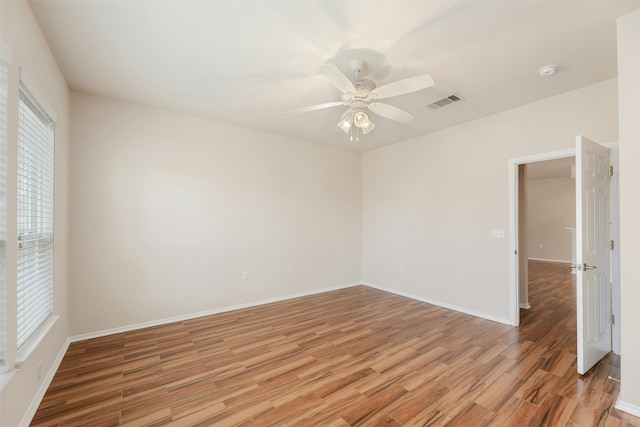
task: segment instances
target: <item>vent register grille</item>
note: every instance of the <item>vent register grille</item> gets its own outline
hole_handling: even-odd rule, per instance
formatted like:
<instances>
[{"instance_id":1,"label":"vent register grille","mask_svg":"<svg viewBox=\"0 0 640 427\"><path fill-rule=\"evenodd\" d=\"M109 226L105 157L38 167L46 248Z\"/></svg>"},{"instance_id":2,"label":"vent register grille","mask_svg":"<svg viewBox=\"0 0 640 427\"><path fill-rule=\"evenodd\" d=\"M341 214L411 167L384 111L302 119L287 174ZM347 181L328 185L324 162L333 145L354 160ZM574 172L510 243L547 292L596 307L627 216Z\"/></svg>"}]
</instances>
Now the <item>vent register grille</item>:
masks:
<instances>
[{"instance_id":1,"label":"vent register grille","mask_svg":"<svg viewBox=\"0 0 640 427\"><path fill-rule=\"evenodd\" d=\"M458 102L464 100L464 98L458 94L455 93L453 94L427 105L428 108L434 110L444 107L453 103Z\"/></svg>"}]
</instances>

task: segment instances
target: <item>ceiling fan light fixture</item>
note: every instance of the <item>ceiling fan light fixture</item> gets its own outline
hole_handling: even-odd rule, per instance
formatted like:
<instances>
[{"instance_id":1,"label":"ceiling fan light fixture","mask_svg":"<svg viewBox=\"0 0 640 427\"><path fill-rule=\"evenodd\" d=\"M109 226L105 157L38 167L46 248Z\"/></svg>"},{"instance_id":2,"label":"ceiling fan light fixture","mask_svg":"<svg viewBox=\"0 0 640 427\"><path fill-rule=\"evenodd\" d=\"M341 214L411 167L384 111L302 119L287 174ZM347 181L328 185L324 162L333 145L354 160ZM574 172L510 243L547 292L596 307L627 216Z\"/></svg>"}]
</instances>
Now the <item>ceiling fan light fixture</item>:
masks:
<instances>
[{"instance_id":1,"label":"ceiling fan light fixture","mask_svg":"<svg viewBox=\"0 0 640 427\"><path fill-rule=\"evenodd\" d=\"M375 126L371 121L368 116L364 111L360 110L356 110L353 116L353 124L358 128L362 129L363 134L366 134L373 130Z\"/></svg>"},{"instance_id":2,"label":"ceiling fan light fixture","mask_svg":"<svg viewBox=\"0 0 640 427\"><path fill-rule=\"evenodd\" d=\"M375 127L375 126L371 121L367 121L363 126L360 126L363 132L363 134L366 134L373 130Z\"/></svg>"},{"instance_id":3,"label":"ceiling fan light fixture","mask_svg":"<svg viewBox=\"0 0 640 427\"><path fill-rule=\"evenodd\" d=\"M353 115L351 110L349 109L342 115L338 123L337 124L337 128L345 132L345 134L348 134L353 124Z\"/></svg>"},{"instance_id":4,"label":"ceiling fan light fixture","mask_svg":"<svg viewBox=\"0 0 640 427\"><path fill-rule=\"evenodd\" d=\"M337 124L337 128L343 131L344 131L347 135L352 126L352 120L351 120L347 118L342 120Z\"/></svg>"},{"instance_id":5,"label":"ceiling fan light fixture","mask_svg":"<svg viewBox=\"0 0 640 427\"><path fill-rule=\"evenodd\" d=\"M368 123L370 123L370 121L366 113L365 113L361 110L357 110L354 115L353 118L354 124L358 127L362 128L363 127Z\"/></svg>"}]
</instances>

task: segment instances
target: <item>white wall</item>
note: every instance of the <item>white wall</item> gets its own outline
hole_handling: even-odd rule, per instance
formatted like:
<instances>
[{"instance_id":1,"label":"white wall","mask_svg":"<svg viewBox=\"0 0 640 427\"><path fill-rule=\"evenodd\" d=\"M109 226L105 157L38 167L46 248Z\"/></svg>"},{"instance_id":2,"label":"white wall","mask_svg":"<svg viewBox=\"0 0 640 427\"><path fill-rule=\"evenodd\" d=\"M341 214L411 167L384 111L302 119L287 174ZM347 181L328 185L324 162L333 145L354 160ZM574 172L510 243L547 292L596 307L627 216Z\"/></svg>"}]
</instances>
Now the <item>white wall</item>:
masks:
<instances>
[{"instance_id":1,"label":"white wall","mask_svg":"<svg viewBox=\"0 0 640 427\"><path fill-rule=\"evenodd\" d=\"M359 153L283 137L72 91L71 102L71 180L70 285L71 335L87 334L264 300L359 282L361 273L361 176ZM241 280L245 270L250 279Z\"/></svg>"},{"instance_id":2,"label":"white wall","mask_svg":"<svg viewBox=\"0 0 640 427\"><path fill-rule=\"evenodd\" d=\"M575 227L576 220L575 191L575 179L568 177L557 177L559 178L533 179L527 181L528 211L528 258L553 261L572 262L572 234L568 227Z\"/></svg>"},{"instance_id":3,"label":"white wall","mask_svg":"<svg viewBox=\"0 0 640 427\"><path fill-rule=\"evenodd\" d=\"M509 319L509 180L508 159L573 148L578 133L597 141L612 141L617 139L617 80L610 80L601 83L397 144L363 153L363 274L365 282L440 303L507 323ZM489 239L489 229L505 229L505 239ZM437 120L437 112L428 119Z\"/></svg>"},{"instance_id":4,"label":"white wall","mask_svg":"<svg viewBox=\"0 0 640 427\"><path fill-rule=\"evenodd\" d=\"M17 67L22 67L32 89L38 96L40 101L57 117L55 131L54 289L54 313L60 317L52 328L12 377L5 375L4 379L11 378L0 392L0 426L17 426L24 419L29 420L37 405L47 383L47 376L53 374L52 368L57 367L56 359L66 347L68 332L67 286L68 186L68 164L69 100L68 88L53 56L26 2L22 1L0 1L0 32L2 39L12 53L9 80L8 150L8 160L7 293L8 314L7 325L8 347L7 351L8 367L12 368L16 360L16 268L17 228L16 209L17 137L17 108L19 73ZM37 380L37 365L41 365L42 379Z\"/></svg>"},{"instance_id":5,"label":"white wall","mask_svg":"<svg viewBox=\"0 0 640 427\"><path fill-rule=\"evenodd\" d=\"M622 337L621 360L621 389L618 402L619 407L640 416L640 335L639 331L640 319L640 272L637 266L640 259L640 170L640 85L640 10L618 19L618 63L619 85L619 151L620 173L620 240L621 274L621 333Z\"/></svg>"}]
</instances>

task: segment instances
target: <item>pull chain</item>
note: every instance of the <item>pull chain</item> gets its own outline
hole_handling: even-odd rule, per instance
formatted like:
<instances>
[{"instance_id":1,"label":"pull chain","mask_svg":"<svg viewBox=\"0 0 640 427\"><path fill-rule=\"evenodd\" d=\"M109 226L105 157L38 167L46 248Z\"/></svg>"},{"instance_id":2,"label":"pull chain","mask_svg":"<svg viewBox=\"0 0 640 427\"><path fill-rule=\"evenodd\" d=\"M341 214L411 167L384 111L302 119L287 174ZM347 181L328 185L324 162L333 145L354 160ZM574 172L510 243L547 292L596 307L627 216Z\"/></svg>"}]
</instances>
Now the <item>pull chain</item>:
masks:
<instances>
[{"instance_id":1,"label":"pull chain","mask_svg":"<svg viewBox=\"0 0 640 427\"><path fill-rule=\"evenodd\" d=\"M359 141L359 132L358 127L354 126L352 126L350 132L350 142L354 142L354 137L353 132L354 134L354 127L355 129L355 134L356 132L355 141L357 144Z\"/></svg>"}]
</instances>

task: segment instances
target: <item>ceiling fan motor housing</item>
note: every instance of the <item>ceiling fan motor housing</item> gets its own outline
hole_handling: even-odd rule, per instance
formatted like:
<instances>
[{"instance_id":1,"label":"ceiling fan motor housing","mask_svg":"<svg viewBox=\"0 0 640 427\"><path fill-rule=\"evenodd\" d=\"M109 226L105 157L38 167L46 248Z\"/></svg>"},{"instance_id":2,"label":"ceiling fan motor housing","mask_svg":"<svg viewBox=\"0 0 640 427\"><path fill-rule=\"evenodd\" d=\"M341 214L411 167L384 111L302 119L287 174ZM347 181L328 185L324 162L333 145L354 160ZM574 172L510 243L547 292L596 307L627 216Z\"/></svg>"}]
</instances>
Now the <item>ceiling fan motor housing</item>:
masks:
<instances>
[{"instance_id":1,"label":"ceiling fan motor housing","mask_svg":"<svg viewBox=\"0 0 640 427\"><path fill-rule=\"evenodd\" d=\"M361 108L365 104L371 101L370 96L371 91L376 88L376 84L372 80L364 79L362 80L356 80L353 84L356 90L355 92L351 92L343 93L341 97L344 104L348 105L352 108Z\"/></svg>"}]
</instances>

